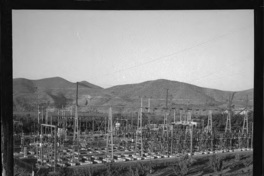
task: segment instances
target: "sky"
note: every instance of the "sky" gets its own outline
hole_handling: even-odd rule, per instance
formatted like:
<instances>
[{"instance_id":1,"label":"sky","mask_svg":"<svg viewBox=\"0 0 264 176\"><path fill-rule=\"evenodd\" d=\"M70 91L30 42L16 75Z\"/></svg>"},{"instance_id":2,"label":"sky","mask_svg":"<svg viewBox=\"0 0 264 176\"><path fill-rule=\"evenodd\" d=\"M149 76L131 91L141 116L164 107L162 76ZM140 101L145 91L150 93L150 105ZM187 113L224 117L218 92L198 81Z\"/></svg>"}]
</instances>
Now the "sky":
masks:
<instances>
[{"instance_id":1,"label":"sky","mask_svg":"<svg viewBox=\"0 0 264 176\"><path fill-rule=\"evenodd\" d=\"M233 91L247 90L253 88L254 78L254 33L253 10L196 10L154 11L121 11L71 10L12 10L13 56L13 78L39 79L58 76L72 82L82 81L84 80L96 85L106 88L117 85L138 83L151 80L162 79L184 82L202 87Z\"/></svg>"}]
</instances>

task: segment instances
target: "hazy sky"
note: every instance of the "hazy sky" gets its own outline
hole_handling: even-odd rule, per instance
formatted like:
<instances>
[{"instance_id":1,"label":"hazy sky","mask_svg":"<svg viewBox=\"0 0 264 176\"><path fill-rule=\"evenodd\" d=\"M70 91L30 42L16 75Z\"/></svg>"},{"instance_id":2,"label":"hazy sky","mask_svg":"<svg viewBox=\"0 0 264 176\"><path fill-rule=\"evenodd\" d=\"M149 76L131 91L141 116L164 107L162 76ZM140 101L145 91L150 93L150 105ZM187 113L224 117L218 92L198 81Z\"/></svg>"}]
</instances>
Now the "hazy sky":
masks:
<instances>
[{"instance_id":1,"label":"hazy sky","mask_svg":"<svg viewBox=\"0 0 264 176\"><path fill-rule=\"evenodd\" d=\"M190 11L78 11L60 10L56 11L42 10L13 10L13 78L19 78L38 79L59 76L73 82L85 80L89 82L106 88L115 85L137 83L150 80L161 79L173 80L192 84L203 87L234 91L243 90L253 88L254 60L254 39L253 10L212 10Z\"/></svg>"}]
</instances>

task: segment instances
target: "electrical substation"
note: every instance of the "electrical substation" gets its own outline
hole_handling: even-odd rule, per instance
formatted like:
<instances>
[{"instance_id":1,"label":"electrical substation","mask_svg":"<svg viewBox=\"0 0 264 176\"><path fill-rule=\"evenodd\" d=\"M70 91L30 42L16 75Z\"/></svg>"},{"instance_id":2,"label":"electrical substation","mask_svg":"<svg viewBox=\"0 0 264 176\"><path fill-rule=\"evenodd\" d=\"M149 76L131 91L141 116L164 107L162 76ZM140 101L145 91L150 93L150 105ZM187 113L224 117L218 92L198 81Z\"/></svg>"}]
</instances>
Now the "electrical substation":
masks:
<instances>
[{"instance_id":1,"label":"electrical substation","mask_svg":"<svg viewBox=\"0 0 264 176\"><path fill-rule=\"evenodd\" d=\"M168 106L166 97L166 106L160 109L160 113L156 113L157 108L150 106L155 99L145 98L147 106L143 104L144 98L138 98L138 107L134 107L134 112L120 114L117 110L118 106L98 106L92 107L104 109L108 113L94 112L83 112L79 111L78 98L78 84L77 82L76 104L74 105L62 108L38 108L37 116L30 134L24 134L22 130L19 135L19 142L14 143L16 150L14 156L16 159L25 160L32 157L36 160L35 167L45 167L55 171L59 168L64 167L76 167L88 165L90 166L114 162L129 162L145 160L157 160L177 157L188 154L191 157L195 155L205 155L215 153L221 153L253 150L253 123L249 124L248 117L249 109L247 105L243 110L243 124L240 131L232 131L232 101L234 94L230 95L228 105L225 111L211 108L205 109L197 109L193 108L189 105L184 107L174 107ZM221 113L223 117L226 121L225 130L221 131L217 131L213 124L213 119L216 113ZM203 120L199 119L202 112L206 117L206 127ZM164 120L161 122L156 119L157 115ZM24 125L16 121L17 126Z\"/></svg>"}]
</instances>

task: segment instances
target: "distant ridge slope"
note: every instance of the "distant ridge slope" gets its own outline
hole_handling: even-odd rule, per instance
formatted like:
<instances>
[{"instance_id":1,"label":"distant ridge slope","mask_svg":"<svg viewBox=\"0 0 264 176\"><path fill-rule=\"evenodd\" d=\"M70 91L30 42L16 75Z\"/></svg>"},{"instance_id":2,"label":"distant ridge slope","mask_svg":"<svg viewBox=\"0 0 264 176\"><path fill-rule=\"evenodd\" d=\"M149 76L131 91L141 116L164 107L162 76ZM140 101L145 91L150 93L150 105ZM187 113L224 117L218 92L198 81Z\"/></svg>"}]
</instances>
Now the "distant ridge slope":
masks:
<instances>
[{"instance_id":1,"label":"distant ridge slope","mask_svg":"<svg viewBox=\"0 0 264 176\"><path fill-rule=\"evenodd\" d=\"M86 81L82 81L78 83L79 85L89 88L100 89L104 89L102 87L92 84Z\"/></svg>"},{"instance_id":2,"label":"distant ridge slope","mask_svg":"<svg viewBox=\"0 0 264 176\"><path fill-rule=\"evenodd\" d=\"M77 86L74 86L74 84L60 77L52 77L50 78L43 78L45 79L34 80L35 85L40 88L46 88L50 89L55 88L73 88Z\"/></svg>"},{"instance_id":3,"label":"distant ridge slope","mask_svg":"<svg viewBox=\"0 0 264 176\"><path fill-rule=\"evenodd\" d=\"M169 101L176 102L180 104L188 104L186 103L197 105L219 105L225 103L229 97L229 96L232 91L224 91L215 89L205 88L200 87L193 85L181 82L162 79L157 79L159 80L148 81L140 83L134 84L130 84L114 86L104 90L112 94L116 97L123 98L124 101L130 102L134 99L139 99L139 97L155 99L161 99L163 106L165 102L166 90L169 89ZM245 99L246 95L249 95L249 99L253 99L253 89L249 89L251 90L241 91L236 94L234 98L234 103L238 100L241 102L237 104L243 104L243 100Z\"/></svg>"},{"instance_id":4,"label":"distant ridge slope","mask_svg":"<svg viewBox=\"0 0 264 176\"><path fill-rule=\"evenodd\" d=\"M32 81L24 78L17 78L13 79L13 93L33 93L35 91L34 84Z\"/></svg>"},{"instance_id":5,"label":"distant ridge slope","mask_svg":"<svg viewBox=\"0 0 264 176\"><path fill-rule=\"evenodd\" d=\"M169 105L184 104L203 106L226 106L227 100L231 92L232 91L224 91L215 89L205 88L181 82L161 79L134 84L119 85L104 89L99 86L90 83L86 81L79 82L79 87L78 104L81 106L86 106L89 110L88 105L112 106L131 107L133 106L138 107L140 104L140 97L144 98L143 106L147 106L147 99L150 98L152 107L165 107L166 90L169 89L168 94L168 101ZM53 104L59 107L74 104L76 96L76 84L59 77L55 77L51 78L47 78L38 80L30 80L22 78L13 79L13 88L16 93L13 98L16 98L15 105L23 97L25 101L29 101L31 99L25 97L34 97L35 87L38 87L39 98L41 102L45 102L50 101L51 105ZM253 101L253 89L242 91L240 91L235 94L234 100L234 104L242 106L247 95L251 102L252 105Z\"/></svg>"},{"instance_id":6,"label":"distant ridge slope","mask_svg":"<svg viewBox=\"0 0 264 176\"><path fill-rule=\"evenodd\" d=\"M14 105L17 109L28 109L33 108L36 103L38 98L39 103L43 103L53 105L57 107L67 106L67 104L72 104L76 96L76 83L73 83L60 77L50 77L52 78L47 78L36 80L31 80L23 78L17 78L13 79L13 88L14 96L13 94L14 100ZM85 98L89 95L94 95L103 90L103 88L90 83L86 81L79 82L79 95L80 99ZM23 108L21 106L21 105L25 107Z\"/></svg>"}]
</instances>

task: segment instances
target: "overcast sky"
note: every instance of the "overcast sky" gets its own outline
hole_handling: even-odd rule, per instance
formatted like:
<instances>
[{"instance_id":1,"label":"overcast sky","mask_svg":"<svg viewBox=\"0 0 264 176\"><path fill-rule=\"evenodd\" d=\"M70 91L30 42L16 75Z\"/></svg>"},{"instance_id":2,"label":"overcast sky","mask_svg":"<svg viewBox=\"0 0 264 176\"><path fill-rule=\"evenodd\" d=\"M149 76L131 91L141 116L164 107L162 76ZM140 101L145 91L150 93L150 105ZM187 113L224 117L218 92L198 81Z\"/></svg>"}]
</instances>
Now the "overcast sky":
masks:
<instances>
[{"instance_id":1,"label":"overcast sky","mask_svg":"<svg viewBox=\"0 0 264 176\"><path fill-rule=\"evenodd\" d=\"M188 83L203 87L234 91L244 90L253 88L254 60L254 39L253 10L212 10L190 11L97 11L31 10L13 10L13 78L19 78L38 79L58 76L73 82L85 80L105 88L122 84L137 83L150 80L165 79Z\"/></svg>"}]
</instances>

